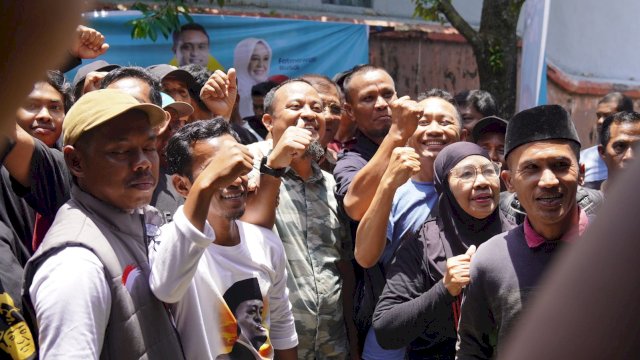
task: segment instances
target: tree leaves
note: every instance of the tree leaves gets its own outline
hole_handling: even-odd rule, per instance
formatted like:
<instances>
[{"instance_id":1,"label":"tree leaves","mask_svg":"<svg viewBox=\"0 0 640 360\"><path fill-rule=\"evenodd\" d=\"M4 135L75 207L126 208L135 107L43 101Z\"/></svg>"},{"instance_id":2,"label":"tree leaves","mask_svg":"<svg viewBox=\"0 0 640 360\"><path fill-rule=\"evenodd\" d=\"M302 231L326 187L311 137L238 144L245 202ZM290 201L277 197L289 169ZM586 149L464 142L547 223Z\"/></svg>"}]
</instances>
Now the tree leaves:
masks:
<instances>
[{"instance_id":1,"label":"tree leaves","mask_svg":"<svg viewBox=\"0 0 640 360\"><path fill-rule=\"evenodd\" d=\"M192 23L193 19L189 13L189 8L187 2L198 4L199 0L194 0L190 1L184 0L154 0L152 5L149 1L145 2L138 1L133 4L131 8L142 12L142 17L135 19L130 22L132 26L131 35L132 39L150 39L155 42L158 38L159 33L167 40L174 31L179 29L180 25L180 17L182 16L186 22ZM215 0L218 6L223 7L226 0ZM214 0L206 0L209 4L213 4Z\"/></svg>"},{"instance_id":2,"label":"tree leaves","mask_svg":"<svg viewBox=\"0 0 640 360\"><path fill-rule=\"evenodd\" d=\"M418 17L423 19L427 21L438 21L436 22L445 23L446 19L439 10L438 7L440 0L413 0L415 7L413 17Z\"/></svg>"}]
</instances>

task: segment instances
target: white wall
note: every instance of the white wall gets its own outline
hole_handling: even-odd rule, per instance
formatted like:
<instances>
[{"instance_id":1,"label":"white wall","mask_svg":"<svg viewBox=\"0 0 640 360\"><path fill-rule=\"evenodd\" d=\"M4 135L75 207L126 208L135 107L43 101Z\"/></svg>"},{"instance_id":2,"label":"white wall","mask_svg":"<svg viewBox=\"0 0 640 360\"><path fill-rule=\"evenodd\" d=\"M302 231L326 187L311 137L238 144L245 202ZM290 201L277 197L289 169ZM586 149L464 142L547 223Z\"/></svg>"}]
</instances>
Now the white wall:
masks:
<instances>
[{"instance_id":1,"label":"white wall","mask_svg":"<svg viewBox=\"0 0 640 360\"><path fill-rule=\"evenodd\" d=\"M640 34L640 0L551 0L548 38L547 43L547 58L553 63L569 74L591 78L596 81L635 82L640 80L640 49L637 38Z\"/></svg>"}]
</instances>

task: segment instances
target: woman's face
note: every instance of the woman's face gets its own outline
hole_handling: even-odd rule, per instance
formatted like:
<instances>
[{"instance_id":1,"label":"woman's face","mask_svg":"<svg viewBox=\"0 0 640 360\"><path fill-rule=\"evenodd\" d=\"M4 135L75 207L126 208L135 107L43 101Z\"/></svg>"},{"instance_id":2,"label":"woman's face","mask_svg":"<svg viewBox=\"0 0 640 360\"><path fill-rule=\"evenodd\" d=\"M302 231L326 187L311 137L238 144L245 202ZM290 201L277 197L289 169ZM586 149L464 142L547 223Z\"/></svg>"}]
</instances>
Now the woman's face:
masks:
<instances>
[{"instance_id":1,"label":"woman's face","mask_svg":"<svg viewBox=\"0 0 640 360\"><path fill-rule=\"evenodd\" d=\"M255 47L250 59L248 67L248 72L250 76L259 81L264 81L266 78L269 66L270 60L270 55L269 51L266 46L262 42L258 42Z\"/></svg>"},{"instance_id":2,"label":"woman's face","mask_svg":"<svg viewBox=\"0 0 640 360\"><path fill-rule=\"evenodd\" d=\"M451 171L449 175L449 186L451 191L460 207L467 213L477 219L483 219L490 215L496 208L499 202L500 184L499 175L500 169L498 164L494 163L482 156L476 155L472 155L459 162Z\"/></svg>"}]
</instances>

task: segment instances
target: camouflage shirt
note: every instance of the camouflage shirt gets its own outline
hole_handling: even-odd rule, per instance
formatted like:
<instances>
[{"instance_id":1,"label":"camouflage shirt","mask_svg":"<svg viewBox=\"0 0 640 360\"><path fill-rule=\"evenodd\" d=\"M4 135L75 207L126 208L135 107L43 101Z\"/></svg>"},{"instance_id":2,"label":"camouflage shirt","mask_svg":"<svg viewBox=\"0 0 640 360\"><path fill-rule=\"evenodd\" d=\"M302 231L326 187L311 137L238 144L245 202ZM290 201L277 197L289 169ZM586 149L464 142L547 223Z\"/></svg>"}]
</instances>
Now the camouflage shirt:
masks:
<instances>
[{"instance_id":1,"label":"camouflage shirt","mask_svg":"<svg viewBox=\"0 0 640 360\"><path fill-rule=\"evenodd\" d=\"M346 259L351 250L346 248L350 243L347 238L349 232L345 221L340 218L336 201L333 191L335 182L331 175L321 170L316 163L312 163L313 175L304 182L291 168L283 177L280 192L280 198L276 213L276 230L284 245L287 261L289 297L299 341L298 354L300 359L346 359L348 350L341 298L342 280L336 264L337 260Z\"/></svg>"}]
</instances>

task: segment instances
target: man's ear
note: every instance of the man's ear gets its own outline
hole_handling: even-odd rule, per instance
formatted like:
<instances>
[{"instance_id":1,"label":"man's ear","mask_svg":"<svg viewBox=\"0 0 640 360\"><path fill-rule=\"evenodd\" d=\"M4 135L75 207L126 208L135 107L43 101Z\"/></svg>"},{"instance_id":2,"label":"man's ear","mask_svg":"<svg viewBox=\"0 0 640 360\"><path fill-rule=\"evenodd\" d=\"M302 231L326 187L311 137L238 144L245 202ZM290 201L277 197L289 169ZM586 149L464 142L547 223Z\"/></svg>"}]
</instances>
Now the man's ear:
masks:
<instances>
[{"instance_id":1,"label":"man's ear","mask_svg":"<svg viewBox=\"0 0 640 360\"><path fill-rule=\"evenodd\" d=\"M181 175L175 174L171 176L172 183L176 191L182 196L186 199L190 191L190 189L192 185L190 180L186 177Z\"/></svg>"},{"instance_id":2,"label":"man's ear","mask_svg":"<svg viewBox=\"0 0 640 360\"><path fill-rule=\"evenodd\" d=\"M468 133L466 128L462 127L460 134L460 141L467 141L468 137Z\"/></svg>"},{"instance_id":3,"label":"man's ear","mask_svg":"<svg viewBox=\"0 0 640 360\"><path fill-rule=\"evenodd\" d=\"M63 153L66 164L73 176L77 178L84 178L84 166L83 155L77 148L72 145L66 145L63 149Z\"/></svg>"},{"instance_id":4,"label":"man's ear","mask_svg":"<svg viewBox=\"0 0 640 360\"><path fill-rule=\"evenodd\" d=\"M343 108L344 110L351 119L353 121L354 121L353 110L352 106L349 103L345 102L343 106Z\"/></svg>"},{"instance_id":5,"label":"man's ear","mask_svg":"<svg viewBox=\"0 0 640 360\"><path fill-rule=\"evenodd\" d=\"M156 128L157 130L157 135L161 135L162 134L166 131L169 126L171 119L171 113L165 110L165 121Z\"/></svg>"},{"instance_id":6,"label":"man's ear","mask_svg":"<svg viewBox=\"0 0 640 360\"><path fill-rule=\"evenodd\" d=\"M600 156L604 161L605 158L605 149L602 144L599 144L598 147L598 152Z\"/></svg>"},{"instance_id":7,"label":"man's ear","mask_svg":"<svg viewBox=\"0 0 640 360\"><path fill-rule=\"evenodd\" d=\"M268 131L270 133L273 127L273 118L270 114L266 113L264 113L262 118L262 122L265 127Z\"/></svg>"},{"instance_id":8,"label":"man's ear","mask_svg":"<svg viewBox=\"0 0 640 360\"><path fill-rule=\"evenodd\" d=\"M512 178L512 175L510 170L502 170L500 176L506 187L508 191L512 193L515 192L515 188L513 186L511 182Z\"/></svg>"},{"instance_id":9,"label":"man's ear","mask_svg":"<svg viewBox=\"0 0 640 360\"><path fill-rule=\"evenodd\" d=\"M586 167L585 164L581 164L583 163L579 164L579 171L578 184L583 187L584 183L586 171Z\"/></svg>"}]
</instances>

